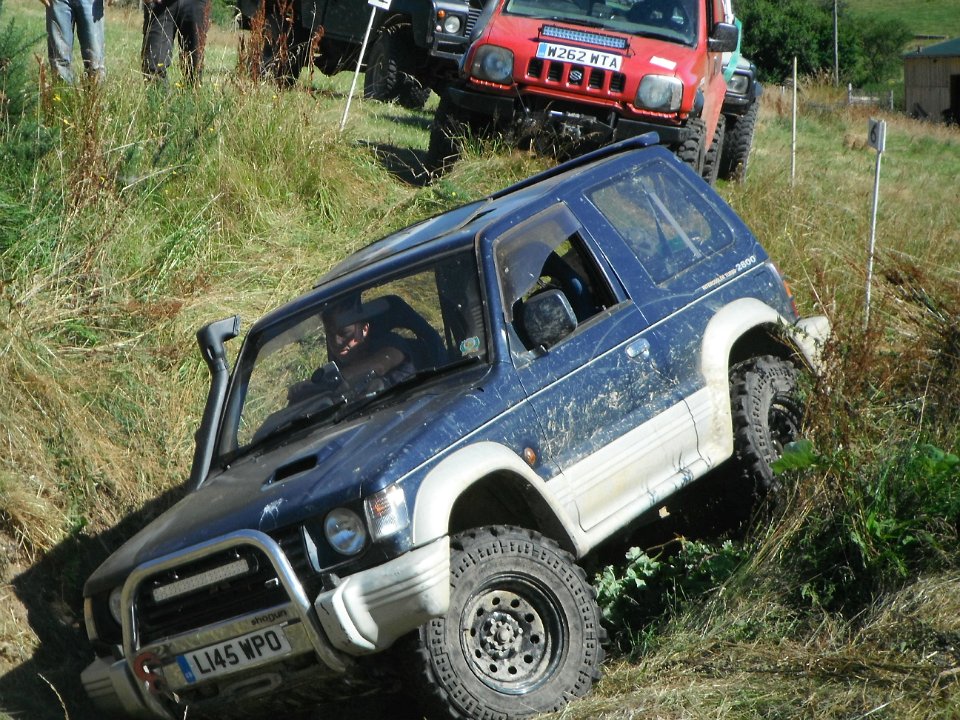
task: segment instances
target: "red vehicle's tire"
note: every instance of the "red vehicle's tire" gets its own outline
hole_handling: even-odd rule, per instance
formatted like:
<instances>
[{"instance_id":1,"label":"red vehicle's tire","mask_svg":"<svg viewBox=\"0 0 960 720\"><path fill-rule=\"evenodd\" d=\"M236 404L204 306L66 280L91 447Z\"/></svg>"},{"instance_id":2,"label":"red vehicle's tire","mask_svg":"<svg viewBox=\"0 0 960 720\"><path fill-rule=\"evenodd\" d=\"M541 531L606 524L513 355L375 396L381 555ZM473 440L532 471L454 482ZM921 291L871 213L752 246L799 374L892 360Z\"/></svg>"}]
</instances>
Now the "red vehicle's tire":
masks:
<instances>
[{"instance_id":1,"label":"red vehicle's tire","mask_svg":"<svg viewBox=\"0 0 960 720\"><path fill-rule=\"evenodd\" d=\"M705 155L702 176L709 185L714 185L718 177L719 167L720 160L725 139L725 117L720 114L711 144Z\"/></svg>"},{"instance_id":2,"label":"red vehicle's tire","mask_svg":"<svg viewBox=\"0 0 960 720\"><path fill-rule=\"evenodd\" d=\"M675 153L679 159L689 166L699 175L703 174L706 151L706 125L702 119L697 118L688 122L691 132L689 137L675 149Z\"/></svg>"}]
</instances>

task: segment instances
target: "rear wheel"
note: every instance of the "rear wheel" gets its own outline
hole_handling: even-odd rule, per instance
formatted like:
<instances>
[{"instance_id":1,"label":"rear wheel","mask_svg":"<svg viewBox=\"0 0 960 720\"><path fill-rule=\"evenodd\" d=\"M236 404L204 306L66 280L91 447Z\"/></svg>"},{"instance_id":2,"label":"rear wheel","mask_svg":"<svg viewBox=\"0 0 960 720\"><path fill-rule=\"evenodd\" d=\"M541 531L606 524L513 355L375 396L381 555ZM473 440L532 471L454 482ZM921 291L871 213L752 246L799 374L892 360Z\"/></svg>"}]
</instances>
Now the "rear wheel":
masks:
<instances>
[{"instance_id":1,"label":"rear wheel","mask_svg":"<svg viewBox=\"0 0 960 720\"><path fill-rule=\"evenodd\" d=\"M559 710L572 699L586 694L599 676L603 635L595 594L584 573L559 546L535 532L513 527L499 526L466 531L452 538L450 607L446 615L422 626L415 640L415 679L436 716L458 720L526 717Z\"/></svg>"},{"instance_id":2,"label":"rear wheel","mask_svg":"<svg viewBox=\"0 0 960 720\"><path fill-rule=\"evenodd\" d=\"M703 175L706 152L706 125L702 119L697 118L690 121L688 125L691 132L686 140L681 143L675 150L676 156L699 175Z\"/></svg>"}]
</instances>

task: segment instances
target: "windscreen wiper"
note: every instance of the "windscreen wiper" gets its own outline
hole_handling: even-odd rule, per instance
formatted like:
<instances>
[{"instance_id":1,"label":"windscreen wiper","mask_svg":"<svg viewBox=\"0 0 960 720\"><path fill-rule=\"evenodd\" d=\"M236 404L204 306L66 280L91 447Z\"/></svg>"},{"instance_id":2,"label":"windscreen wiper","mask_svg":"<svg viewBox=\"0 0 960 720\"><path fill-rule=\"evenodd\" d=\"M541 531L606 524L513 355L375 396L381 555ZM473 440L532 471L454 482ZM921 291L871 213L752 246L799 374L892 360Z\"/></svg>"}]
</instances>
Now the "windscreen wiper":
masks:
<instances>
[{"instance_id":1,"label":"windscreen wiper","mask_svg":"<svg viewBox=\"0 0 960 720\"><path fill-rule=\"evenodd\" d=\"M549 18L551 21L562 22L598 29L606 29L607 26L600 22L583 18L579 18L560 16L553 16Z\"/></svg>"}]
</instances>

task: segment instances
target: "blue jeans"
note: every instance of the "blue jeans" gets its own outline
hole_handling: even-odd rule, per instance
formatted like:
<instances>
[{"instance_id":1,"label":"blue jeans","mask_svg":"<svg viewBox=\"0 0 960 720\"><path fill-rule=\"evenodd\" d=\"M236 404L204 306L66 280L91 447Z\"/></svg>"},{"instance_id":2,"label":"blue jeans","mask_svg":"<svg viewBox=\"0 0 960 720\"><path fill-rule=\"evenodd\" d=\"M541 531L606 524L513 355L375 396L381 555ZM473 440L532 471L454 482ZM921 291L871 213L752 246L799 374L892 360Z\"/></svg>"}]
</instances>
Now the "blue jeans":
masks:
<instances>
[{"instance_id":1,"label":"blue jeans","mask_svg":"<svg viewBox=\"0 0 960 720\"><path fill-rule=\"evenodd\" d=\"M61 79L69 83L73 82L72 60L75 28L86 73L91 79L100 80L105 76L104 53L104 0L51 0L46 10L46 20L49 62Z\"/></svg>"}]
</instances>

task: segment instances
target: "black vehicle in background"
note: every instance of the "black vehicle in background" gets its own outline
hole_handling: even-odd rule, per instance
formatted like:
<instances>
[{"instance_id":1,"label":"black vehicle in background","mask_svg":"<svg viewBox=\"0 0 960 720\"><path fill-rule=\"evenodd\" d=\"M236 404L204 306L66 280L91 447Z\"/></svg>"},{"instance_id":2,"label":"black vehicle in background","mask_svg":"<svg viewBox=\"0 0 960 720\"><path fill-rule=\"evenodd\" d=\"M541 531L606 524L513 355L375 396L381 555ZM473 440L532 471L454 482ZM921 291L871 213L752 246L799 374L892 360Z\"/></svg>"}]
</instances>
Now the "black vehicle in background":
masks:
<instances>
[{"instance_id":1,"label":"black vehicle in background","mask_svg":"<svg viewBox=\"0 0 960 720\"><path fill-rule=\"evenodd\" d=\"M439 90L456 75L458 61L464 52L481 11L481 0L387 0L378 4L362 66L365 71L364 97L385 101L395 100L410 108L422 107L432 90ZM249 29L262 44L257 60L259 73L273 76L282 87L295 83L301 71L311 63L327 76L355 68L373 8L366 0L237 0L243 29Z\"/></svg>"}]
</instances>

